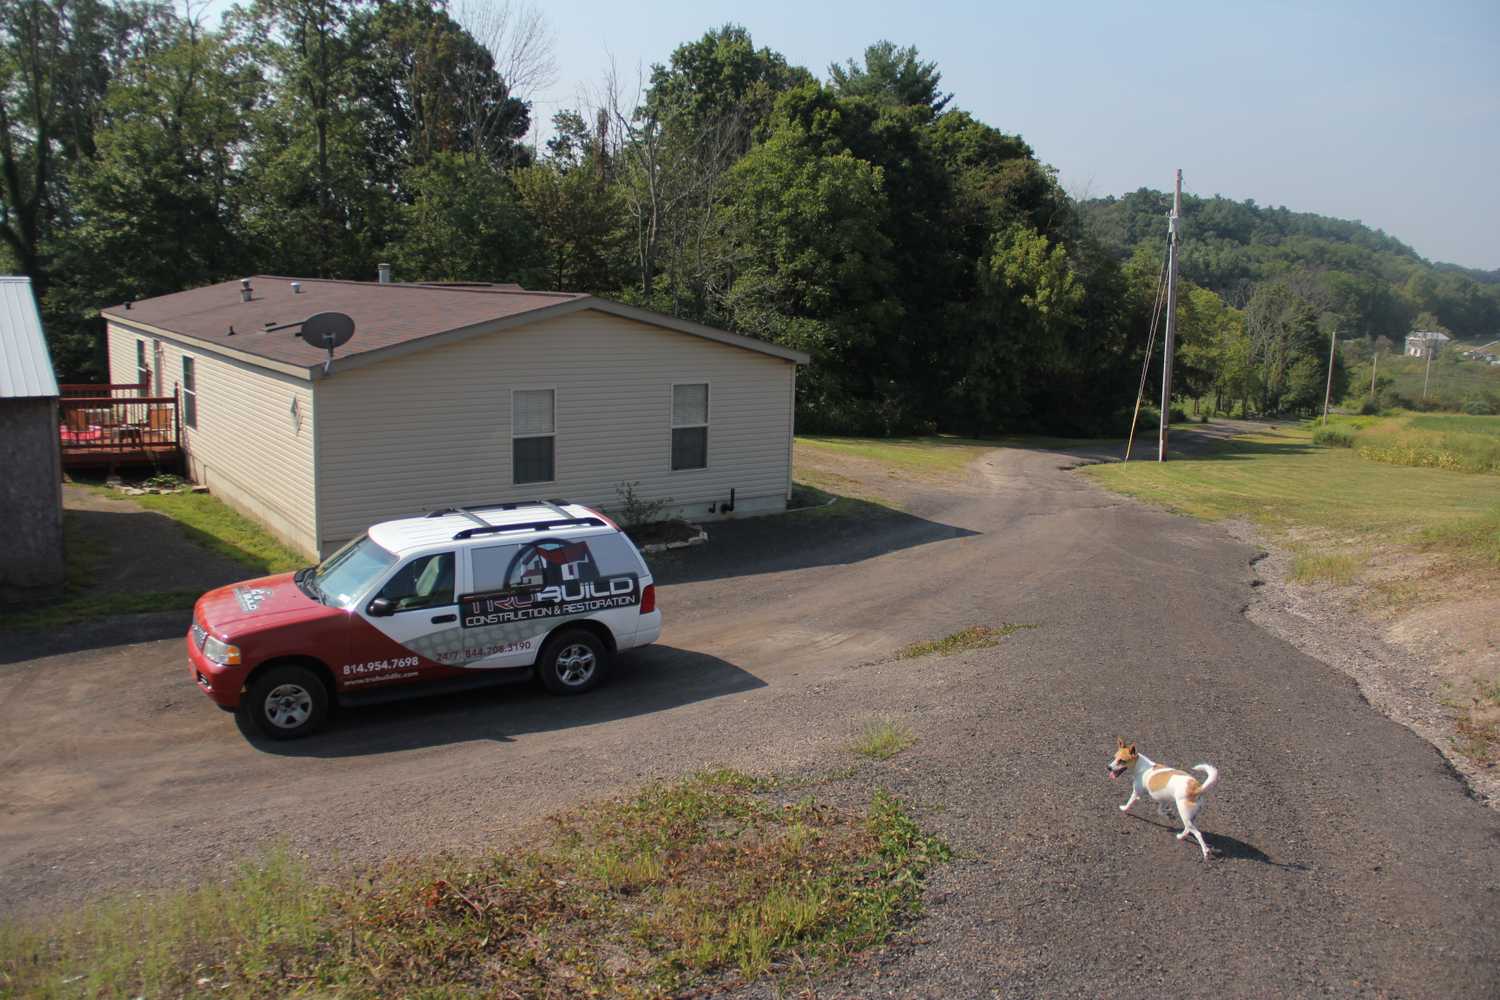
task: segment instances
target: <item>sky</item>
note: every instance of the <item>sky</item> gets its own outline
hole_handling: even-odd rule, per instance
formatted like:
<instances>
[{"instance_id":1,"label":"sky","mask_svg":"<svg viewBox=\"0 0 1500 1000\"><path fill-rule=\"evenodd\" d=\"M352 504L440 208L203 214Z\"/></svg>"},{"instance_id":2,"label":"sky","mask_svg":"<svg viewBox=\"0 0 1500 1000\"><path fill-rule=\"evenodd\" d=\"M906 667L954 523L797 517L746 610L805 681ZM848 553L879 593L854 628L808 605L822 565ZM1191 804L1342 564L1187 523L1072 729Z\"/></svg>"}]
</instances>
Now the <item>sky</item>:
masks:
<instances>
[{"instance_id":1,"label":"sky","mask_svg":"<svg viewBox=\"0 0 1500 1000\"><path fill-rule=\"evenodd\" d=\"M689 0L540 0L555 36L557 81L536 96L533 115L543 123L599 82L612 59L624 78L669 59L673 48L729 21L746 26L755 41L826 79L828 63L861 57L866 45L882 39L916 47L923 59L936 62L955 104L996 128L1021 135L1075 197L1118 195L1143 187L1169 190L1177 167L1184 171L1184 190L1356 220L1396 236L1427 258L1487 269L1500 266L1500 1L1399 3L1384 0L1157 4L1076 0L896 3L885 0L759 0L755 4Z\"/></svg>"}]
</instances>

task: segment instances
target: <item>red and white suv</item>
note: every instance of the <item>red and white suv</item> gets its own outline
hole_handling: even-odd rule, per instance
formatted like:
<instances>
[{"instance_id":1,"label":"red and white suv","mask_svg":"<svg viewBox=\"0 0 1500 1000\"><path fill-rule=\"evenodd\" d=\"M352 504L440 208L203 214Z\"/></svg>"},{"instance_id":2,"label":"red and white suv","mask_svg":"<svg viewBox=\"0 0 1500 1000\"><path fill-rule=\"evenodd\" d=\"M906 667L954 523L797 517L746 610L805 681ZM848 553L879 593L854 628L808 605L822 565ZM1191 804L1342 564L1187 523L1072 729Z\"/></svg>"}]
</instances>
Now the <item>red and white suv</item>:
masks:
<instances>
[{"instance_id":1,"label":"red and white suv","mask_svg":"<svg viewBox=\"0 0 1500 1000\"><path fill-rule=\"evenodd\" d=\"M662 628L650 571L632 541L607 517L594 509L561 501L528 501L449 509L375 525L317 566L215 589L198 599L187 644L194 681L221 708L243 711L269 737L283 739L307 735L324 723L331 703L368 703L537 676L553 694L580 694L602 682L613 653L656 641Z\"/></svg>"}]
</instances>

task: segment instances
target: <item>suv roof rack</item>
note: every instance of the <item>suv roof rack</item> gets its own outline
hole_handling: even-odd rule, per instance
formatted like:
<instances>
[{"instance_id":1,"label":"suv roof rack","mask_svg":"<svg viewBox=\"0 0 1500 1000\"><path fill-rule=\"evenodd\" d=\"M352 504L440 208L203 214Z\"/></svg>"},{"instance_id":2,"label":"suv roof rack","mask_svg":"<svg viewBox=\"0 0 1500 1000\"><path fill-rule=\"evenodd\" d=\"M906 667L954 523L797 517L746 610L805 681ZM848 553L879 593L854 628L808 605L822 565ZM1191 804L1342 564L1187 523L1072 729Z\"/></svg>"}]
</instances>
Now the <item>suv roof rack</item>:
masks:
<instances>
[{"instance_id":1,"label":"suv roof rack","mask_svg":"<svg viewBox=\"0 0 1500 1000\"><path fill-rule=\"evenodd\" d=\"M483 526L463 529L453 535L453 540L462 540L479 535L511 532L532 531L544 531L567 527L606 526L604 522L596 517L564 517L564 518L516 524L494 525L482 522Z\"/></svg>"},{"instance_id":2,"label":"suv roof rack","mask_svg":"<svg viewBox=\"0 0 1500 1000\"><path fill-rule=\"evenodd\" d=\"M463 506L453 506L431 510L422 516L430 519L454 514L465 515L484 524L488 523L477 517L472 511L483 509L494 509L513 510L533 506L548 508L560 517L569 516L563 507L571 501L561 499L530 499L515 501L484 503L474 503Z\"/></svg>"}]
</instances>

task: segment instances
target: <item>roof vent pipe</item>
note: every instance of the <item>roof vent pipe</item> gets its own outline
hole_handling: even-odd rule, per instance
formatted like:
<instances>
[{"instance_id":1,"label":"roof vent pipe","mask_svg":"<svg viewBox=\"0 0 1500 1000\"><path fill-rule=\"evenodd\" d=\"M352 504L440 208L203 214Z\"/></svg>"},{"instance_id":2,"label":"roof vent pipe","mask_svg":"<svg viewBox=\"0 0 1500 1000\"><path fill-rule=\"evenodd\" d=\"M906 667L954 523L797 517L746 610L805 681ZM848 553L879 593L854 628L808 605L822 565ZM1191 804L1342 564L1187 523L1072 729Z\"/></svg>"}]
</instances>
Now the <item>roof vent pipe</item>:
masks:
<instances>
[{"instance_id":1,"label":"roof vent pipe","mask_svg":"<svg viewBox=\"0 0 1500 1000\"><path fill-rule=\"evenodd\" d=\"M392 283L392 272L390 263L380 263L378 266L378 279L379 283L384 284Z\"/></svg>"},{"instance_id":2,"label":"roof vent pipe","mask_svg":"<svg viewBox=\"0 0 1500 1000\"><path fill-rule=\"evenodd\" d=\"M251 278L243 278L240 283L241 285L241 291L242 301L248 302L252 300Z\"/></svg>"},{"instance_id":3,"label":"roof vent pipe","mask_svg":"<svg viewBox=\"0 0 1500 1000\"><path fill-rule=\"evenodd\" d=\"M291 281L290 286L294 294L300 294L301 290L301 283L298 281Z\"/></svg>"}]
</instances>

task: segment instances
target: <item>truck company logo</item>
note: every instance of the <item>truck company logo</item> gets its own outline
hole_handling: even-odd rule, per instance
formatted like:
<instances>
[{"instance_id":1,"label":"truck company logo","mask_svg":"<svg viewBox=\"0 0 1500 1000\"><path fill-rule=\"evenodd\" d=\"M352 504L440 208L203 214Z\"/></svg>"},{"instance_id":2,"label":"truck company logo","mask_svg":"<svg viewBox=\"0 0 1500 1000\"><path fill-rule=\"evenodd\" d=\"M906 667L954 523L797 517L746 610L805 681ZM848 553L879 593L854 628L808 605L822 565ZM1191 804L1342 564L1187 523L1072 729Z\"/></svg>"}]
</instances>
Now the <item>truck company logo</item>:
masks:
<instances>
[{"instance_id":1,"label":"truck company logo","mask_svg":"<svg viewBox=\"0 0 1500 1000\"><path fill-rule=\"evenodd\" d=\"M566 542L554 539L540 541L523 546L512 559L506 573L504 590L470 595L460 598L462 628L485 627L535 619L584 614L609 608L633 606L641 601L637 574L602 576L586 542Z\"/></svg>"},{"instance_id":2,"label":"truck company logo","mask_svg":"<svg viewBox=\"0 0 1500 1000\"><path fill-rule=\"evenodd\" d=\"M233 592L238 605L243 612L250 613L256 611L262 602L272 594L272 588L244 588L236 587Z\"/></svg>"},{"instance_id":3,"label":"truck company logo","mask_svg":"<svg viewBox=\"0 0 1500 1000\"><path fill-rule=\"evenodd\" d=\"M504 591L461 597L462 624L464 628L491 626L533 619L582 614L617 607L628 607L640 603L640 593L637 577L632 573L589 581L581 581L549 586L526 592Z\"/></svg>"}]
</instances>

